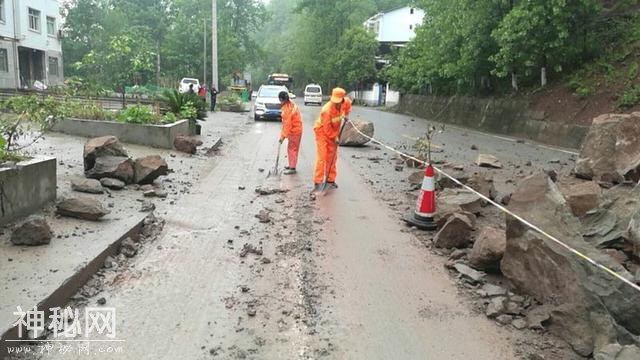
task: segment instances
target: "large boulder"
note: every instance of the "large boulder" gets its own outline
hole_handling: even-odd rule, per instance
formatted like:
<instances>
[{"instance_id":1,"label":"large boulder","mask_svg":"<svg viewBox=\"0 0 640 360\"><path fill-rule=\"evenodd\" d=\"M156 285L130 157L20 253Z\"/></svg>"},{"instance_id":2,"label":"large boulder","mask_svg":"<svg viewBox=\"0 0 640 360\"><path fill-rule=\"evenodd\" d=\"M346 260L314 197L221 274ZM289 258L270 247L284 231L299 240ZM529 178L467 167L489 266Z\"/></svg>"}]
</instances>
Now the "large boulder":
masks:
<instances>
[{"instance_id":1,"label":"large boulder","mask_svg":"<svg viewBox=\"0 0 640 360\"><path fill-rule=\"evenodd\" d=\"M607 344L617 341L629 341L640 334L640 304L636 290L586 261L509 215L507 219L507 244L501 264L501 271L519 291L531 295L539 301L552 307L550 314L549 329L567 341L579 355L588 356ZM581 253L626 277L631 278L630 274L612 259L601 253L581 238L579 221L573 214L556 185L543 173L538 173L523 180L511 197L509 209Z\"/></svg>"},{"instance_id":2,"label":"large boulder","mask_svg":"<svg viewBox=\"0 0 640 360\"><path fill-rule=\"evenodd\" d=\"M115 136L104 136L90 139L85 143L83 155L84 161L84 169L87 171L93 168L98 157L109 156L128 157L126 150Z\"/></svg>"},{"instance_id":3,"label":"large boulder","mask_svg":"<svg viewBox=\"0 0 640 360\"><path fill-rule=\"evenodd\" d=\"M466 248L470 242L470 234L473 229L473 225L468 217L458 214L453 214L436 234L433 241L435 246L439 248Z\"/></svg>"},{"instance_id":4,"label":"large boulder","mask_svg":"<svg viewBox=\"0 0 640 360\"><path fill-rule=\"evenodd\" d=\"M602 195L602 191L600 187L596 182L591 181L587 181L567 186L561 187L562 192L572 211L575 216L582 217L590 210L598 207Z\"/></svg>"},{"instance_id":5,"label":"large boulder","mask_svg":"<svg viewBox=\"0 0 640 360\"><path fill-rule=\"evenodd\" d=\"M92 179L113 178L118 179L128 184L132 183L134 179L134 163L129 157L113 156L101 156L96 159L93 167L89 170L85 171L85 176Z\"/></svg>"},{"instance_id":6,"label":"large boulder","mask_svg":"<svg viewBox=\"0 0 640 360\"><path fill-rule=\"evenodd\" d=\"M16 227L11 236L10 242L16 245L24 245L33 246L46 244L50 243L52 236L52 232L48 224L44 218L35 216L33 216L28 218L22 223Z\"/></svg>"},{"instance_id":7,"label":"large boulder","mask_svg":"<svg viewBox=\"0 0 640 360\"><path fill-rule=\"evenodd\" d=\"M174 140L173 144L175 149L181 152L192 154L195 154L197 150L197 147L204 143L200 140L192 136L178 135Z\"/></svg>"},{"instance_id":8,"label":"large boulder","mask_svg":"<svg viewBox=\"0 0 640 360\"><path fill-rule=\"evenodd\" d=\"M494 227L484 227L481 231L469 254L469 264L475 268L482 270L498 270L500 267L500 260L502 259L506 246L506 236L505 231Z\"/></svg>"},{"instance_id":9,"label":"large boulder","mask_svg":"<svg viewBox=\"0 0 640 360\"><path fill-rule=\"evenodd\" d=\"M98 220L109 213L99 201L89 198L71 198L62 201L57 204L57 213L62 216L94 221Z\"/></svg>"},{"instance_id":10,"label":"large boulder","mask_svg":"<svg viewBox=\"0 0 640 360\"><path fill-rule=\"evenodd\" d=\"M339 146L362 146L370 141L370 137L374 137L374 124L371 122L357 119L349 121L345 124L341 135L339 141ZM364 136L355 130L358 130L368 136Z\"/></svg>"},{"instance_id":11,"label":"large boulder","mask_svg":"<svg viewBox=\"0 0 640 360\"><path fill-rule=\"evenodd\" d=\"M134 165L134 182L140 184L150 184L157 178L163 175L167 175L169 170L166 161L157 155L153 155L136 159Z\"/></svg>"},{"instance_id":12,"label":"large boulder","mask_svg":"<svg viewBox=\"0 0 640 360\"><path fill-rule=\"evenodd\" d=\"M582 144L579 156L574 169L576 175L583 178L612 183L620 183L627 179L636 182L640 179L640 143L638 139L640 135L640 112L631 114L604 114L595 118Z\"/></svg>"},{"instance_id":13,"label":"large boulder","mask_svg":"<svg viewBox=\"0 0 640 360\"><path fill-rule=\"evenodd\" d=\"M102 194L104 191L101 182L95 179L73 179L71 182L71 187L73 191L88 193L95 194Z\"/></svg>"},{"instance_id":14,"label":"large boulder","mask_svg":"<svg viewBox=\"0 0 640 360\"><path fill-rule=\"evenodd\" d=\"M437 199L438 208L445 212L448 210L454 211L458 209L475 214L481 213L482 203L481 198L475 194L467 190L459 189L449 189L439 192Z\"/></svg>"},{"instance_id":15,"label":"large boulder","mask_svg":"<svg viewBox=\"0 0 640 360\"><path fill-rule=\"evenodd\" d=\"M117 179L109 178L104 178L100 179L101 186L114 190L123 190L126 184L122 181Z\"/></svg>"}]
</instances>

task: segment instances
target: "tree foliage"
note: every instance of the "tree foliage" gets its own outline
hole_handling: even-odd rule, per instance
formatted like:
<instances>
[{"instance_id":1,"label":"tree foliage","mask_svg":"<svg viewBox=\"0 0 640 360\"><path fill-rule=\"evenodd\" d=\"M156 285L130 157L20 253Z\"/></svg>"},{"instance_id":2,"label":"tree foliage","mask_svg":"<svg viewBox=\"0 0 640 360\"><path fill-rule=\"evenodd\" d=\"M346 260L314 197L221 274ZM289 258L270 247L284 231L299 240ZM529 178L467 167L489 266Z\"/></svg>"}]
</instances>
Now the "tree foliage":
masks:
<instances>
[{"instance_id":1,"label":"tree foliage","mask_svg":"<svg viewBox=\"0 0 640 360\"><path fill-rule=\"evenodd\" d=\"M599 38L593 26L602 10L599 0L488 0L484 1L466 0L420 0L417 5L426 11L424 22L417 30L416 38L404 49L397 54L394 65L384 73L389 80L404 91L416 92L433 91L443 93L474 93L506 89L507 76L511 75L528 85L537 84L540 79L538 75L543 68L558 77L565 71L576 67L592 55L597 44L593 39Z\"/></svg>"}]
</instances>

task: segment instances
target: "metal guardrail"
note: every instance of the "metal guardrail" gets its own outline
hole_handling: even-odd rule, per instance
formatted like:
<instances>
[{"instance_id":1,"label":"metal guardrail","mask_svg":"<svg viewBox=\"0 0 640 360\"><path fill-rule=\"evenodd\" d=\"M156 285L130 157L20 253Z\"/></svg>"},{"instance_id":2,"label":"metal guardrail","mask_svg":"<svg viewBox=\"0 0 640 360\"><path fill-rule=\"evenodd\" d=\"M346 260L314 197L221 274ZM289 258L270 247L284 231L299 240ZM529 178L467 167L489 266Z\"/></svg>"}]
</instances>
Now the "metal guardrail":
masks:
<instances>
[{"instance_id":1,"label":"metal guardrail","mask_svg":"<svg viewBox=\"0 0 640 360\"><path fill-rule=\"evenodd\" d=\"M0 100L15 96L29 96L34 95L43 97L51 97L58 101L62 101L68 99L82 103L91 104L99 104L106 110L121 110L123 107L123 97L110 97L98 96L94 97L86 96L70 96L57 93L53 93L45 91L25 90L0 89ZM124 99L124 105L146 105L153 106L160 103L159 101L152 99L144 98L133 96L126 96Z\"/></svg>"}]
</instances>

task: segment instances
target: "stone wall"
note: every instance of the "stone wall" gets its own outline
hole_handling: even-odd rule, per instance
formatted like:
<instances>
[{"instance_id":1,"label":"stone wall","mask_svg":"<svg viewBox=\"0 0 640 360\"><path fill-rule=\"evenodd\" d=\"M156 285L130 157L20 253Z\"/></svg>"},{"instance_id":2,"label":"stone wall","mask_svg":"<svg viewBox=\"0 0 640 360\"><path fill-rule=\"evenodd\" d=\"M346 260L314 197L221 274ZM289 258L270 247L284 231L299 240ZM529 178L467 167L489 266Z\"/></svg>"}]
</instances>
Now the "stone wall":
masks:
<instances>
[{"instance_id":1,"label":"stone wall","mask_svg":"<svg viewBox=\"0 0 640 360\"><path fill-rule=\"evenodd\" d=\"M531 110L527 101L520 100L492 98L452 97L441 97L414 95L402 95L397 110L402 113L440 122L457 125L485 132L510 136L527 139L547 144L569 148L579 148L588 130L589 127L546 122L544 112Z\"/></svg>"}]
</instances>

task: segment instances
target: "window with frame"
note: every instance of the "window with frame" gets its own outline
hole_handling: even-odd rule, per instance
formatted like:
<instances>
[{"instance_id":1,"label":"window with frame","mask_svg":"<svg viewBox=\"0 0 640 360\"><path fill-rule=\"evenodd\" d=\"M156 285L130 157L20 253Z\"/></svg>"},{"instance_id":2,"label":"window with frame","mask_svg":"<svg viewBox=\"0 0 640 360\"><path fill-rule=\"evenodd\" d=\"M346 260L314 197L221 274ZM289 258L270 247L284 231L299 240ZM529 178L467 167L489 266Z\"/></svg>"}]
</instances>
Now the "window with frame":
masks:
<instances>
[{"instance_id":1,"label":"window with frame","mask_svg":"<svg viewBox=\"0 0 640 360\"><path fill-rule=\"evenodd\" d=\"M59 70L58 59L57 57L49 57L48 60L49 71L49 75L56 76L60 75L59 74Z\"/></svg>"},{"instance_id":2,"label":"window with frame","mask_svg":"<svg viewBox=\"0 0 640 360\"><path fill-rule=\"evenodd\" d=\"M7 49L3 48L0 48L0 72L8 72L9 70L8 57L8 53Z\"/></svg>"},{"instance_id":3,"label":"window with frame","mask_svg":"<svg viewBox=\"0 0 640 360\"><path fill-rule=\"evenodd\" d=\"M47 23L47 31L48 35L55 36L56 28L55 20L57 20L53 17L48 16L46 17Z\"/></svg>"},{"instance_id":4,"label":"window with frame","mask_svg":"<svg viewBox=\"0 0 640 360\"><path fill-rule=\"evenodd\" d=\"M5 0L0 0L0 21L5 22L6 20L5 4Z\"/></svg>"},{"instance_id":5,"label":"window with frame","mask_svg":"<svg viewBox=\"0 0 640 360\"><path fill-rule=\"evenodd\" d=\"M40 31L40 16L41 12L38 10L32 8L28 8L29 28L31 30L36 31Z\"/></svg>"}]
</instances>

